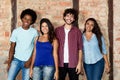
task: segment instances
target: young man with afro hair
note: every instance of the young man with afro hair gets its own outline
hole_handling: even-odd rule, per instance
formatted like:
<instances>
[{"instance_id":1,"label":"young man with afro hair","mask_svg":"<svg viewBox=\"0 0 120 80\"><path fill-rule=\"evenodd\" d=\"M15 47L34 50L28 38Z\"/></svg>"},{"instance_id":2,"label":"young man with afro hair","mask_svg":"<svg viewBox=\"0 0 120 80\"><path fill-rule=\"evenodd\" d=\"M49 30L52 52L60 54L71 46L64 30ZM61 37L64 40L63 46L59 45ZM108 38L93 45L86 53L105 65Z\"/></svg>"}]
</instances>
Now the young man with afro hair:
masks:
<instances>
[{"instance_id":1,"label":"young man with afro hair","mask_svg":"<svg viewBox=\"0 0 120 80\"><path fill-rule=\"evenodd\" d=\"M31 25L35 23L37 16L35 11L31 9L27 9L23 10L20 16L22 22L22 26L21 26L14 30L13 31L11 35L10 40L11 43L9 52L8 65L7 69L8 71L8 79L6 80L16 80L16 77L20 70L22 71L22 80L29 80L29 67L31 66L29 66L31 62L30 63L31 59L32 53L34 45L34 39L38 34L36 29L35 31L34 27L33 29Z\"/></svg>"}]
</instances>

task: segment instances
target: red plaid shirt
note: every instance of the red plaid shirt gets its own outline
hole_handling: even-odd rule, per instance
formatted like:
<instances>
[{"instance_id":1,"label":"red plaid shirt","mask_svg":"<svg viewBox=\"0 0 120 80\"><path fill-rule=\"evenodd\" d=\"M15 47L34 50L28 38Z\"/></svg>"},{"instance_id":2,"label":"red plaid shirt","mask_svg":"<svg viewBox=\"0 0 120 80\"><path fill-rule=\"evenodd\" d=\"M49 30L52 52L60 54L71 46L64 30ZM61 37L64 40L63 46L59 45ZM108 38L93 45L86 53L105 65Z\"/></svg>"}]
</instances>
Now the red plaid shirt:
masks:
<instances>
[{"instance_id":1,"label":"red plaid shirt","mask_svg":"<svg viewBox=\"0 0 120 80\"><path fill-rule=\"evenodd\" d=\"M81 51L82 49L83 44L82 41L82 33L81 32L77 27L73 26L72 27L68 34L68 40L69 54L69 63L68 67L71 68L75 68L77 66L78 62L79 54L78 54L80 49ZM64 49L65 35L64 26L64 25L57 28L56 29L55 31L57 39L58 39L59 44L58 53L59 63L59 67L64 67Z\"/></svg>"}]
</instances>

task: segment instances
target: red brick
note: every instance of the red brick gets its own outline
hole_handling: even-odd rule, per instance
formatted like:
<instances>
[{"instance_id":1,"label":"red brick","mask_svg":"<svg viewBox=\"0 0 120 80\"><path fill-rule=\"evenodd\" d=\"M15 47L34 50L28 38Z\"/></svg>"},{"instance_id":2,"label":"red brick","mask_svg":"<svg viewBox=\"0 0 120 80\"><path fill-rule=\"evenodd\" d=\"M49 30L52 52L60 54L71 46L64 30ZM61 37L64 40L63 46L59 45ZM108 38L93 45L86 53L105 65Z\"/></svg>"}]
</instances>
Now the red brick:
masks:
<instances>
[{"instance_id":1,"label":"red brick","mask_svg":"<svg viewBox=\"0 0 120 80\"><path fill-rule=\"evenodd\" d=\"M10 33L6 31L5 33L5 37L9 37L9 35Z\"/></svg>"},{"instance_id":2,"label":"red brick","mask_svg":"<svg viewBox=\"0 0 120 80\"><path fill-rule=\"evenodd\" d=\"M64 6L70 6L72 4L69 2L59 2L59 5Z\"/></svg>"},{"instance_id":3,"label":"red brick","mask_svg":"<svg viewBox=\"0 0 120 80\"><path fill-rule=\"evenodd\" d=\"M120 37L116 39L116 41L120 41Z\"/></svg>"}]
</instances>

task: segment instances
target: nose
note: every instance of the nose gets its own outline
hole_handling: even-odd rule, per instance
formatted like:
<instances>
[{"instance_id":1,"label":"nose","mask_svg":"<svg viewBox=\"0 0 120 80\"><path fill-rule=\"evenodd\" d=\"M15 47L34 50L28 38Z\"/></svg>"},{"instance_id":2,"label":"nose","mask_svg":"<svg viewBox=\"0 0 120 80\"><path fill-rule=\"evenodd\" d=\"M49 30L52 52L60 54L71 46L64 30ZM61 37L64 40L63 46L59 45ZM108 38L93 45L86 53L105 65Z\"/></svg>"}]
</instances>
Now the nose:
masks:
<instances>
[{"instance_id":1,"label":"nose","mask_svg":"<svg viewBox=\"0 0 120 80\"><path fill-rule=\"evenodd\" d=\"M24 21L26 22L30 22L32 20L25 18Z\"/></svg>"},{"instance_id":2,"label":"nose","mask_svg":"<svg viewBox=\"0 0 120 80\"><path fill-rule=\"evenodd\" d=\"M28 19L26 19L26 22L30 22L30 20Z\"/></svg>"}]
</instances>

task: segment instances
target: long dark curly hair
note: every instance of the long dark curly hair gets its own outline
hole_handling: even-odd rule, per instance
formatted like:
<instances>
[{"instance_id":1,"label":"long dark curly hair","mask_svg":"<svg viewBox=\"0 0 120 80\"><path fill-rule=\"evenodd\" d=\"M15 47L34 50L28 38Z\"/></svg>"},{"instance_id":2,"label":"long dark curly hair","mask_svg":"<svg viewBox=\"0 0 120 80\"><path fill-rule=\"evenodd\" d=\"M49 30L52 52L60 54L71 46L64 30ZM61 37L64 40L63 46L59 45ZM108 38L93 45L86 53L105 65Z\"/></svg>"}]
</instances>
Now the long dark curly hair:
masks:
<instances>
[{"instance_id":1,"label":"long dark curly hair","mask_svg":"<svg viewBox=\"0 0 120 80\"><path fill-rule=\"evenodd\" d=\"M85 23L85 26L86 27L86 23L89 21L93 21L94 22L94 26L92 32L96 35L98 42L99 48L102 54L102 43L101 36L102 38L102 33L99 26L97 22L94 18L88 18ZM87 32L86 31L86 28L85 28L84 29L83 33Z\"/></svg>"},{"instance_id":2,"label":"long dark curly hair","mask_svg":"<svg viewBox=\"0 0 120 80\"><path fill-rule=\"evenodd\" d=\"M44 34L41 29L42 25L42 23L44 23L45 22L48 26L49 31L48 34L48 39L50 42L51 43L52 43L55 37L54 27L53 26L49 19L45 18L43 18L42 20L41 18L40 25L40 31L42 34L43 35Z\"/></svg>"}]
</instances>

